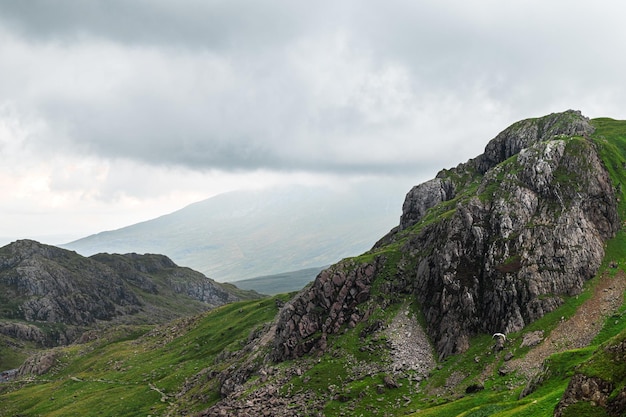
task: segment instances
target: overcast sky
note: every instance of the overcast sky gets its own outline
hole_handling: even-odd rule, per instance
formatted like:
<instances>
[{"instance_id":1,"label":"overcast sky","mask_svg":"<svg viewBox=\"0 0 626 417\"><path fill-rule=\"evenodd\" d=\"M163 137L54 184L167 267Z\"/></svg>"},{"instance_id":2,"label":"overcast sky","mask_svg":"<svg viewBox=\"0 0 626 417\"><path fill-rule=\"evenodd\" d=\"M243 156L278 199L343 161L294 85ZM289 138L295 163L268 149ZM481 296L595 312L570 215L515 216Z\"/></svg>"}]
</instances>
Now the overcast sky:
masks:
<instances>
[{"instance_id":1,"label":"overcast sky","mask_svg":"<svg viewBox=\"0 0 626 417\"><path fill-rule=\"evenodd\" d=\"M334 1L86 0L0 0L0 236L6 239L33 237L55 243L153 218L224 191L283 183L336 184L382 179L412 186L481 153L489 140L516 120L575 108L590 117L626 118L624 3L619 1L525 0L436 0Z\"/></svg>"}]
</instances>

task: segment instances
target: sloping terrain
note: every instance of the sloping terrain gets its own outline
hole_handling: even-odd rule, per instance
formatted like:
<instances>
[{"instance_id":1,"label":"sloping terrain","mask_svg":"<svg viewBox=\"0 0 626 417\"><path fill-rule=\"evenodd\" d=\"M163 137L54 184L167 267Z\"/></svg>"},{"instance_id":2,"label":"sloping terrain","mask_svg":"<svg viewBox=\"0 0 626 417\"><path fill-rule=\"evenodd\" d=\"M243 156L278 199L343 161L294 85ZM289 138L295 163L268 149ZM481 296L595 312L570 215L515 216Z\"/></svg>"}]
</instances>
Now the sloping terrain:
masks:
<instances>
[{"instance_id":1,"label":"sloping terrain","mask_svg":"<svg viewBox=\"0 0 626 417\"><path fill-rule=\"evenodd\" d=\"M288 292L298 291L305 287L308 283L312 282L315 278L324 268L308 268L308 269L286 272L272 275L255 277L250 279L233 281L231 283L239 288L247 290L253 290L259 293L271 295Z\"/></svg>"},{"instance_id":2,"label":"sloping terrain","mask_svg":"<svg viewBox=\"0 0 626 417\"><path fill-rule=\"evenodd\" d=\"M28 240L21 240L0 248L0 337L5 348L1 348L0 369L7 369L23 358L18 352L37 347L49 347L71 343L89 329L117 324L153 324L160 323L185 315L192 315L223 304L243 299L258 298L258 294L218 283L191 269L179 267L163 255L118 255L98 254L88 259L70 251Z\"/></svg>"},{"instance_id":3,"label":"sloping terrain","mask_svg":"<svg viewBox=\"0 0 626 417\"><path fill-rule=\"evenodd\" d=\"M554 329L547 335L538 330L537 339L538 345L528 352L524 357L507 362L505 369L519 372L529 377L533 376L541 370L543 362L551 355L566 350L580 349L588 347L601 330L605 319L617 312L624 302L624 292L626 288L626 274L621 269L614 277L607 273L603 273L598 282L591 291L590 298L586 299L569 319L560 320Z\"/></svg>"},{"instance_id":4,"label":"sloping terrain","mask_svg":"<svg viewBox=\"0 0 626 417\"><path fill-rule=\"evenodd\" d=\"M107 329L91 341L49 351L51 365L44 375L9 382L1 385L0 415L93 416L184 415L203 404L220 399L218 376L227 371L236 352L251 353L258 345L258 335L264 328L265 323L272 320L284 298L232 303L203 314L181 319L155 327L118 326Z\"/></svg>"},{"instance_id":5,"label":"sloping terrain","mask_svg":"<svg viewBox=\"0 0 626 417\"><path fill-rule=\"evenodd\" d=\"M257 416L345 415L486 416L624 416L626 376L624 371L626 239L623 223L626 218L626 122L603 119L589 120L572 111L516 123L489 143L484 154L453 169L442 171L435 180L416 187L407 195L400 226L379 241L369 253L344 260L321 272L313 283L297 294L232 304L162 326L110 330L96 339L57 349L26 363L49 362L48 372L0 384L0 414L48 415Z\"/></svg>"},{"instance_id":6,"label":"sloping terrain","mask_svg":"<svg viewBox=\"0 0 626 417\"><path fill-rule=\"evenodd\" d=\"M343 258L369 249L374 241L397 223L404 189L397 184L369 182L355 185L345 184L336 189L321 187L287 187L256 191L240 191L223 194L188 206L171 214L116 230L103 232L61 246L88 255L101 252L116 253L157 253L166 255L180 265L187 266L221 282L227 282L329 265Z\"/></svg>"}]
</instances>

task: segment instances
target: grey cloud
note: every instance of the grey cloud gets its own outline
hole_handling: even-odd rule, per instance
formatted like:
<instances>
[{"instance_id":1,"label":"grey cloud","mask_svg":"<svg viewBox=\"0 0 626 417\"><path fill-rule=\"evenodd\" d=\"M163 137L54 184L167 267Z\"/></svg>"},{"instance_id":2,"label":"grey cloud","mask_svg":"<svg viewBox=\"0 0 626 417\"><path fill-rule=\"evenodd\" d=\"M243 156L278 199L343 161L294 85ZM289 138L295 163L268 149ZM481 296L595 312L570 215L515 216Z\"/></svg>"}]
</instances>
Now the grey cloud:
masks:
<instances>
[{"instance_id":1,"label":"grey cloud","mask_svg":"<svg viewBox=\"0 0 626 417\"><path fill-rule=\"evenodd\" d=\"M33 0L28 2L14 1L0 2L0 15L2 20L30 39L47 41L54 38L69 41L86 36L99 37L125 43L164 45L171 44L183 47L204 47L213 48L262 46L293 35L303 23L297 2L281 1L213 1L191 0L176 1L158 0L97 0L83 1L61 0L57 1Z\"/></svg>"},{"instance_id":2,"label":"grey cloud","mask_svg":"<svg viewBox=\"0 0 626 417\"><path fill-rule=\"evenodd\" d=\"M34 0L27 2L0 2L0 18L12 32L3 38L44 54L20 64L21 55L1 57L3 62L19 62L4 72L0 92L22 111L40 118L48 125L47 135L30 137L31 146L88 153L114 158L128 158L155 165L176 165L202 169L249 170L262 169L355 172L409 172L447 167L478 154L487 141L514 120L569 108L591 109L613 117L626 97L616 91L626 59L608 46L626 40L623 33L599 18L614 20L620 13L599 16L600 5L584 12L570 2L424 1L357 2L353 1L306 3L287 1L91 1L87 2Z\"/></svg>"}]
</instances>

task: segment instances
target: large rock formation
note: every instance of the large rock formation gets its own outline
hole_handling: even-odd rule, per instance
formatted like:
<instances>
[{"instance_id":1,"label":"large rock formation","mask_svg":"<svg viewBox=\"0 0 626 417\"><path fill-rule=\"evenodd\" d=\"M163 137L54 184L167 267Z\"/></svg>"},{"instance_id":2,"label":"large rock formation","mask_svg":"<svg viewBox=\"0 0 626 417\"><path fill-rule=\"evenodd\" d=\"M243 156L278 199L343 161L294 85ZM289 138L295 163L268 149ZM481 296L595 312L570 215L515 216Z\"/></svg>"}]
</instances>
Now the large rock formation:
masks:
<instances>
[{"instance_id":1,"label":"large rock formation","mask_svg":"<svg viewBox=\"0 0 626 417\"><path fill-rule=\"evenodd\" d=\"M134 254L118 255L100 254L87 258L70 251L28 240L20 240L0 249L0 333L16 339L32 341L45 346L65 344L77 339L86 327L100 321L120 320L127 322L140 315L139 322L161 322L185 314L191 314L240 299L238 295L200 273L187 268L179 267L167 257L160 255L140 255ZM44 325L56 322L59 326Z\"/></svg>"},{"instance_id":2,"label":"large rock formation","mask_svg":"<svg viewBox=\"0 0 626 417\"><path fill-rule=\"evenodd\" d=\"M20 240L3 248L0 258L0 283L3 297L11 300L15 308L11 313L14 317L30 322L55 322L76 325L92 324L95 320L107 320L122 314L130 314L137 311L141 304L136 295L122 279L110 268L69 251L27 240Z\"/></svg>"},{"instance_id":3,"label":"large rock formation","mask_svg":"<svg viewBox=\"0 0 626 417\"><path fill-rule=\"evenodd\" d=\"M337 323L354 323L366 317L362 304L369 296L372 283L380 282L379 291L392 296L402 293L409 294L419 301L426 320L427 330L441 358L465 350L473 334L515 331L558 307L566 296L579 293L585 281L594 276L604 255L603 243L619 229L616 199L612 184L589 136L594 130L589 121L577 111L566 112L518 122L501 133L487 145L484 154L452 169L441 171L436 178L413 188L407 195L399 226L378 242L360 266L358 260L338 265L320 274L313 286L300 293L281 313L276 336L275 357L279 359L298 356L316 347L323 347L327 335L338 330ZM347 276L358 276L359 271L368 278L347 280ZM345 294L364 295L346 300Z\"/></svg>"},{"instance_id":4,"label":"large rock formation","mask_svg":"<svg viewBox=\"0 0 626 417\"><path fill-rule=\"evenodd\" d=\"M326 346L326 338L329 333L336 333L344 324L352 328L360 321L367 318L368 311L358 307L365 301L369 299L372 281L376 273L376 264L364 264L356 265L349 260L321 272L310 288L306 288L296 297L284 306L279 315L276 333L274 358L278 360L296 356L300 356L316 348L323 350Z\"/></svg>"},{"instance_id":5,"label":"large rock formation","mask_svg":"<svg viewBox=\"0 0 626 417\"><path fill-rule=\"evenodd\" d=\"M240 300L240 297L230 292L224 287L201 273L188 268L180 267L169 258L163 255L149 254L141 255L133 253L123 255L113 254L95 254L91 258L112 268L127 282L148 292L156 294L168 289L177 294L181 294L203 302L213 307ZM159 276L160 280L155 277Z\"/></svg>"}]
</instances>

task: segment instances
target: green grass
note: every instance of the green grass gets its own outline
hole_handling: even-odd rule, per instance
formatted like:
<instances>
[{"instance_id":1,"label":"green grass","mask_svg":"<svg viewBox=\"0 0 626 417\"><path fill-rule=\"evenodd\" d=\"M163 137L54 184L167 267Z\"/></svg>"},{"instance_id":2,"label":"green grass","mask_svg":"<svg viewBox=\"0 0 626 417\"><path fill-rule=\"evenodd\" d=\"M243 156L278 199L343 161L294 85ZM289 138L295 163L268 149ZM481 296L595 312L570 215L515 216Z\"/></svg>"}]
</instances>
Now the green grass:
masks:
<instances>
[{"instance_id":1,"label":"green grass","mask_svg":"<svg viewBox=\"0 0 626 417\"><path fill-rule=\"evenodd\" d=\"M596 129L593 138L595 144L616 189L619 200L619 205L620 219L626 220L626 172L625 168L626 160L626 121L621 121L605 118L593 119L593 124Z\"/></svg>"},{"instance_id":2,"label":"green grass","mask_svg":"<svg viewBox=\"0 0 626 417\"><path fill-rule=\"evenodd\" d=\"M218 358L225 357L225 352L235 352L243 347L252 330L273 319L277 312L274 298L268 299L230 304L194 318L182 319L156 328L128 326L124 329L111 332L88 344L76 345L61 349L61 362L54 371L28 382L17 382L6 384L4 393L0 394L0 415L93 416L117 416L162 415L169 406L151 386L171 396L179 391L187 379L192 378L206 367L220 372L229 362ZM177 402L190 409L201 409L220 399L215 382L196 386L192 393L203 401L181 398ZM280 296L284 301L287 296Z\"/></svg>"},{"instance_id":3,"label":"green grass","mask_svg":"<svg viewBox=\"0 0 626 417\"><path fill-rule=\"evenodd\" d=\"M235 285L239 288L256 291L261 294L275 295L276 294L300 290L316 278L320 271L325 268L317 267L271 275L236 281L232 282L232 284L222 283L221 286Z\"/></svg>"},{"instance_id":4,"label":"green grass","mask_svg":"<svg viewBox=\"0 0 626 417\"><path fill-rule=\"evenodd\" d=\"M563 414L563 417L611 417L602 407L593 406L588 402L579 402L574 404L573 404L566 408Z\"/></svg>"},{"instance_id":5,"label":"green grass","mask_svg":"<svg viewBox=\"0 0 626 417\"><path fill-rule=\"evenodd\" d=\"M614 351L608 348L626 341L626 329L617 335L601 345L590 360L581 365L579 371L587 376L598 377L611 382L617 385L622 385L626 384L626 364L623 353Z\"/></svg>"},{"instance_id":6,"label":"green grass","mask_svg":"<svg viewBox=\"0 0 626 417\"><path fill-rule=\"evenodd\" d=\"M28 356L27 352L31 352L35 350L32 344L21 341L19 341L4 335L0 335L0 370L17 369L24 361Z\"/></svg>"}]
</instances>

